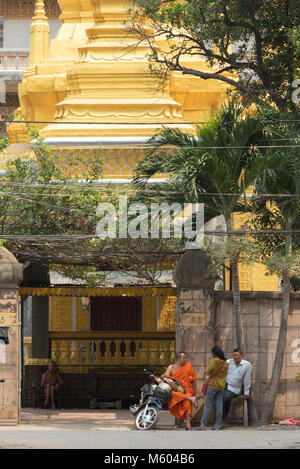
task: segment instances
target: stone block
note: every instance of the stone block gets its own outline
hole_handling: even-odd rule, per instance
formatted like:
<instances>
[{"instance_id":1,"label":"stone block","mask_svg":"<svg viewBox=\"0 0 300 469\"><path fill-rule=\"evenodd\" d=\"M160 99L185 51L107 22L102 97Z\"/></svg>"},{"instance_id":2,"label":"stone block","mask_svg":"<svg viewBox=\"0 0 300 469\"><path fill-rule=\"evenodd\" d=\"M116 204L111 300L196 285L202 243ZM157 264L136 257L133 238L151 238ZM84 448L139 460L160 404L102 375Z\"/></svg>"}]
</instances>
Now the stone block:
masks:
<instances>
[{"instance_id":1,"label":"stone block","mask_svg":"<svg viewBox=\"0 0 300 469\"><path fill-rule=\"evenodd\" d=\"M184 313L205 313L207 309L207 302L204 300L185 300L183 301L181 300L178 306L179 307L178 311Z\"/></svg>"},{"instance_id":2,"label":"stone block","mask_svg":"<svg viewBox=\"0 0 300 469\"><path fill-rule=\"evenodd\" d=\"M290 310L293 314L297 314L300 315L300 299L296 300L297 299L291 299L290 306Z\"/></svg>"},{"instance_id":3,"label":"stone block","mask_svg":"<svg viewBox=\"0 0 300 469\"><path fill-rule=\"evenodd\" d=\"M280 406L286 405L287 397L285 393L278 393L276 397L275 403L275 407Z\"/></svg>"},{"instance_id":4,"label":"stone block","mask_svg":"<svg viewBox=\"0 0 300 469\"><path fill-rule=\"evenodd\" d=\"M231 342L234 338L234 332L232 327L223 327L220 332L220 340L223 341L223 340L228 341L230 340Z\"/></svg>"},{"instance_id":5,"label":"stone block","mask_svg":"<svg viewBox=\"0 0 300 469\"><path fill-rule=\"evenodd\" d=\"M300 327L300 314L297 314L293 313L288 316L288 327L289 327L293 326Z\"/></svg>"},{"instance_id":6,"label":"stone block","mask_svg":"<svg viewBox=\"0 0 300 469\"><path fill-rule=\"evenodd\" d=\"M291 406L283 405L279 405L274 408L273 417L273 421L277 421L278 422L287 418L290 417L289 412L289 407ZM294 414L293 417L294 419Z\"/></svg>"},{"instance_id":7,"label":"stone block","mask_svg":"<svg viewBox=\"0 0 300 469\"><path fill-rule=\"evenodd\" d=\"M1 300L5 300L9 299L18 300L19 294L19 290L17 289L4 288L0 288L0 298Z\"/></svg>"},{"instance_id":8,"label":"stone block","mask_svg":"<svg viewBox=\"0 0 300 469\"><path fill-rule=\"evenodd\" d=\"M280 326L281 318L281 300L280 302L276 301L273 306L273 315L272 324L275 328L276 326L278 327Z\"/></svg>"},{"instance_id":9,"label":"stone block","mask_svg":"<svg viewBox=\"0 0 300 469\"><path fill-rule=\"evenodd\" d=\"M207 291L206 293L203 289L194 289L190 291L192 292L192 298L195 300L202 300L206 299L207 295Z\"/></svg>"},{"instance_id":10,"label":"stone block","mask_svg":"<svg viewBox=\"0 0 300 469\"><path fill-rule=\"evenodd\" d=\"M17 369L13 366L6 364L1 364L0 369L0 378L3 379L17 379ZM31 384L32 380L26 380L27 382L29 381L31 386ZM1 398L0 401L1 403Z\"/></svg>"},{"instance_id":11,"label":"stone block","mask_svg":"<svg viewBox=\"0 0 300 469\"><path fill-rule=\"evenodd\" d=\"M259 327L260 324L260 320L258 312L257 314L244 314L242 320L243 318L243 323L245 327Z\"/></svg>"},{"instance_id":12,"label":"stone block","mask_svg":"<svg viewBox=\"0 0 300 469\"><path fill-rule=\"evenodd\" d=\"M180 289L182 288L178 289L178 294L177 298L180 300L194 299L193 298L193 294L191 289Z\"/></svg>"},{"instance_id":13,"label":"stone block","mask_svg":"<svg viewBox=\"0 0 300 469\"><path fill-rule=\"evenodd\" d=\"M12 313L17 313L17 304L18 304L16 299L0 299L0 311L1 313L5 312Z\"/></svg>"},{"instance_id":14,"label":"stone block","mask_svg":"<svg viewBox=\"0 0 300 469\"><path fill-rule=\"evenodd\" d=\"M4 406L15 406L18 404L17 379L6 379L4 385Z\"/></svg>"},{"instance_id":15,"label":"stone block","mask_svg":"<svg viewBox=\"0 0 300 469\"><path fill-rule=\"evenodd\" d=\"M286 340L286 344L292 344L288 346L291 346L294 341L296 342L297 339L299 339L299 328L294 326L292 327L288 327L287 331Z\"/></svg>"},{"instance_id":16,"label":"stone block","mask_svg":"<svg viewBox=\"0 0 300 469\"><path fill-rule=\"evenodd\" d=\"M272 325L273 307L273 300L267 299L260 299L259 302L259 306L260 324L264 326Z\"/></svg>"},{"instance_id":17,"label":"stone block","mask_svg":"<svg viewBox=\"0 0 300 469\"><path fill-rule=\"evenodd\" d=\"M260 356L258 352L247 352L247 353L244 358L251 363L252 367L258 367L260 362ZM252 374L254 375L254 370L252 370Z\"/></svg>"},{"instance_id":18,"label":"stone block","mask_svg":"<svg viewBox=\"0 0 300 469\"><path fill-rule=\"evenodd\" d=\"M233 317L233 311L229 311L231 312L225 312L221 313L220 318L221 323L221 327L233 327L234 322Z\"/></svg>"},{"instance_id":19,"label":"stone block","mask_svg":"<svg viewBox=\"0 0 300 469\"><path fill-rule=\"evenodd\" d=\"M261 353L274 353L276 350L277 344L277 340L260 340L259 345L259 349Z\"/></svg>"},{"instance_id":20,"label":"stone block","mask_svg":"<svg viewBox=\"0 0 300 469\"><path fill-rule=\"evenodd\" d=\"M255 352L255 353L259 351L259 328L257 327L245 327L244 332L246 340L246 350L250 352Z\"/></svg>"},{"instance_id":21,"label":"stone block","mask_svg":"<svg viewBox=\"0 0 300 469\"><path fill-rule=\"evenodd\" d=\"M234 348L234 344L235 345L233 340L223 340L218 344L222 349L226 358L228 359L232 357L232 352Z\"/></svg>"},{"instance_id":22,"label":"stone block","mask_svg":"<svg viewBox=\"0 0 300 469\"><path fill-rule=\"evenodd\" d=\"M241 306L242 314L245 315L259 314L259 302L256 300L242 300L241 302Z\"/></svg>"},{"instance_id":23,"label":"stone block","mask_svg":"<svg viewBox=\"0 0 300 469\"><path fill-rule=\"evenodd\" d=\"M194 366L195 371L196 373L197 379L197 383L201 381L201 380L205 380L206 376L205 369L206 371L206 367L204 365L204 358L203 360L203 366L199 366L199 365ZM197 390L200 391L200 388Z\"/></svg>"},{"instance_id":24,"label":"stone block","mask_svg":"<svg viewBox=\"0 0 300 469\"><path fill-rule=\"evenodd\" d=\"M259 331L259 333L260 339L265 340L278 340L279 329L275 327L261 327Z\"/></svg>"},{"instance_id":25,"label":"stone block","mask_svg":"<svg viewBox=\"0 0 300 469\"><path fill-rule=\"evenodd\" d=\"M286 399L287 405L299 405L299 383L294 381L288 380L287 379L286 386Z\"/></svg>"},{"instance_id":26,"label":"stone block","mask_svg":"<svg viewBox=\"0 0 300 469\"><path fill-rule=\"evenodd\" d=\"M261 353L260 356L260 370L261 376L265 378L269 377L270 371L271 368L273 363L273 359L274 355L270 353Z\"/></svg>"},{"instance_id":27,"label":"stone block","mask_svg":"<svg viewBox=\"0 0 300 469\"><path fill-rule=\"evenodd\" d=\"M199 353L204 353L205 351L206 346L205 339L205 331L203 327L193 327L192 330L192 352Z\"/></svg>"},{"instance_id":28,"label":"stone block","mask_svg":"<svg viewBox=\"0 0 300 469\"><path fill-rule=\"evenodd\" d=\"M16 405L14 406L7 406L2 408L2 410L0 406L0 427L1 425L1 420L10 420L12 425L14 425L18 424L18 419L19 413L18 406Z\"/></svg>"},{"instance_id":29,"label":"stone block","mask_svg":"<svg viewBox=\"0 0 300 469\"><path fill-rule=\"evenodd\" d=\"M295 379L297 373L299 373L299 366L286 366L285 369L285 377L287 380L291 380ZM298 385L299 387L299 384Z\"/></svg>"},{"instance_id":30,"label":"stone block","mask_svg":"<svg viewBox=\"0 0 300 469\"><path fill-rule=\"evenodd\" d=\"M188 356L188 362L189 360L192 364L195 370L198 369L206 367L206 363L205 359L206 355L203 353L189 353Z\"/></svg>"},{"instance_id":31,"label":"stone block","mask_svg":"<svg viewBox=\"0 0 300 469\"><path fill-rule=\"evenodd\" d=\"M183 350L187 353L189 353L193 352L193 328L191 327L180 327L178 331L178 338L177 349L179 350Z\"/></svg>"},{"instance_id":32,"label":"stone block","mask_svg":"<svg viewBox=\"0 0 300 469\"><path fill-rule=\"evenodd\" d=\"M287 404L285 409L285 413L282 415L281 416L280 420L284 420L286 418L291 418L295 419L300 420L300 409L299 405L289 405Z\"/></svg>"}]
</instances>

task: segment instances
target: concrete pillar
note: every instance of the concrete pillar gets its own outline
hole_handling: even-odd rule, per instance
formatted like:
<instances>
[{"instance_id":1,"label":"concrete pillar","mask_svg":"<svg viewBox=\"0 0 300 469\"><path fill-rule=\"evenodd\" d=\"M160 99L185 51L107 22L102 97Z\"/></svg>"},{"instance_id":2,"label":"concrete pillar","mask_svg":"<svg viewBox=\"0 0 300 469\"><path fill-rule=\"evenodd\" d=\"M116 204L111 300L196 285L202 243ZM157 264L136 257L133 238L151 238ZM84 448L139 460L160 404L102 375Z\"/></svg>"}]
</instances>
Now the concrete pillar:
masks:
<instances>
[{"instance_id":1,"label":"concrete pillar","mask_svg":"<svg viewBox=\"0 0 300 469\"><path fill-rule=\"evenodd\" d=\"M20 334L19 288L20 283L23 275L22 267L11 253L6 248L0 248L0 331L7 331L7 345L4 340L0 340L1 344L1 351L0 355L1 359L0 366L0 425L17 425L19 422L19 390Z\"/></svg>"},{"instance_id":2,"label":"concrete pillar","mask_svg":"<svg viewBox=\"0 0 300 469\"><path fill-rule=\"evenodd\" d=\"M48 342L49 305L49 297L39 296L33 296L32 299L32 358L48 358L49 349Z\"/></svg>"},{"instance_id":3,"label":"concrete pillar","mask_svg":"<svg viewBox=\"0 0 300 469\"><path fill-rule=\"evenodd\" d=\"M32 296L31 301L30 322L32 342L32 358L48 358L49 346L48 336L49 314L49 297ZM33 286L44 286L46 287L50 285L49 266L39 263L32 262L24 270L24 276L22 284L24 286L28 285Z\"/></svg>"},{"instance_id":4,"label":"concrete pillar","mask_svg":"<svg viewBox=\"0 0 300 469\"><path fill-rule=\"evenodd\" d=\"M176 352L182 351L188 354L188 356L194 367L197 375L197 385L199 393L205 380L205 371L214 343L214 295L213 290L216 279L208 278L207 271L209 260L203 251L199 250L188 250L181 258L174 271L173 277L178 289L176 309Z\"/></svg>"}]
</instances>

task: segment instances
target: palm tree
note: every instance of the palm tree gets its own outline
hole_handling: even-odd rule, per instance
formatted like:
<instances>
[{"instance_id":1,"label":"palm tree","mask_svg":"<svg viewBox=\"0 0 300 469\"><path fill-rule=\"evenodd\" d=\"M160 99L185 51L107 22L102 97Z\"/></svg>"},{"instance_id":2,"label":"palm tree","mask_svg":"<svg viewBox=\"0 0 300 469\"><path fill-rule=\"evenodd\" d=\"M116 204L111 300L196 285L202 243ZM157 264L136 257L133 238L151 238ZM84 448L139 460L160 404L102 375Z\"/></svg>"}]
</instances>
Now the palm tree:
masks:
<instances>
[{"instance_id":1,"label":"palm tree","mask_svg":"<svg viewBox=\"0 0 300 469\"><path fill-rule=\"evenodd\" d=\"M222 214L225 220L227 235L233 232L232 213L250 209L245 196L247 190L255 181L258 175L262 174L266 166L265 160L252 144L262 133L262 126L261 121L254 118L244 110L243 106L234 99L225 104L212 121L201 126L197 125L196 136L184 133L177 129L164 128L149 141L150 148L147 152L144 160L139 163L136 169L134 180L135 185L144 189L146 182L153 176L159 174L169 174L169 183L156 186L156 192L160 197L193 203L198 202L205 204L205 212L208 219ZM244 348L238 270L239 253L229 259L232 274L233 296L233 303L236 337L236 345L242 349ZM174 196L169 196L172 191Z\"/></svg>"},{"instance_id":2,"label":"palm tree","mask_svg":"<svg viewBox=\"0 0 300 469\"><path fill-rule=\"evenodd\" d=\"M292 144L285 143L287 148L278 148L274 153L272 149L272 168L256 181L256 192L265 195L263 199L264 211L264 220L260 219L258 221L263 228L263 224L270 227L273 218L273 222L287 231L285 239L265 240L265 249L269 254L269 262L274 263L277 271L281 271L283 295L282 299L281 318L277 345L271 380L267 396L261 416L261 424L269 424L272 417L281 375L285 349L291 285L290 279L291 275L290 267L293 262L293 255L292 250L293 246L291 230L295 227L295 223L300 211L300 157L298 148L292 145L299 145L299 130L289 124L274 131L288 142L292 141ZM272 209L275 205L280 215L276 217ZM274 194L268 196L265 194Z\"/></svg>"}]
</instances>

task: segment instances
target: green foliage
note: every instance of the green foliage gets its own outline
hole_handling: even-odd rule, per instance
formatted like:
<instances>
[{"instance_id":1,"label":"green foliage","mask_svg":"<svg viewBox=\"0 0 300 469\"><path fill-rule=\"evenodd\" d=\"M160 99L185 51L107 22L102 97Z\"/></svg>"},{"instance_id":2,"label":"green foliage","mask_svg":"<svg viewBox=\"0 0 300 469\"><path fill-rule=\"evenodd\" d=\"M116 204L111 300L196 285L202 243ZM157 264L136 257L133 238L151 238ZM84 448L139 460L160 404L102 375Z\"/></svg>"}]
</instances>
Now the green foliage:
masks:
<instances>
[{"instance_id":1,"label":"green foliage","mask_svg":"<svg viewBox=\"0 0 300 469\"><path fill-rule=\"evenodd\" d=\"M71 279L75 282L82 282L85 286L92 287L98 286L105 283L106 279L106 275L102 273L97 272L95 267L84 266L64 265L56 264L52 264L50 269L60 274L64 277Z\"/></svg>"},{"instance_id":2,"label":"green foliage","mask_svg":"<svg viewBox=\"0 0 300 469\"><path fill-rule=\"evenodd\" d=\"M216 1L198 0L175 0L171 1L159 0L132 0L133 5L130 10L133 30L142 40L147 40L151 48L149 59L152 69L178 71L206 79L210 78L220 80L234 87L244 96L253 101L258 102L267 99L281 110L296 110L291 98L293 81L298 77L300 65L299 44L299 30L300 4L298 0L220 0ZM213 67L212 72L201 70L196 64L201 56ZM195 64L185 62L186 57L193 59ZM154 28L152 35L149 27Z\"/></svg>"},{"instance_id":3,"label":"green foliage","mask_svg":"<svg viewBox=\"0 0 300 469\"><path fill-rule=\"evenodd\" d=\"M4 138L0 139L0 152L1 154L6 147L7 149L7 147L10 143L9 138L7 137L2 137Z\"/></svg>"},{"instance_id":4,"label":"green foliage","mask_svg":"<svg viewBox=\"0 0 300 469\"><path fill-rule=\"evenodd\" d=\"M300 243L299 236L292 232L299 227L300 199L300 156L298 147L300 143L299 124L291 122L283 122L285 117L274 111L261 110L260 118L264 113L267 120L267 132L270 139L267 143L271 146L265 150L265 157L273 161L267 172L256 179L255 191L259 198L253 200L255 217L252 224L255 229L272 230L286 230L285 234L279 235L275 233L271 235L261 236L257 242L260 246L262 259L271 273L279 273L284 270L289 271L291 275L299 275L300 271ZM281 143L278 148L274 148L278 138Z\"/></svg>"},{"instance_id":5,"label":"green foliage","mask_svg":"<svg viewBox=\"0 0 300 469\"><path fill-rule=\"evenodd\" d=\"M297 52L300 53L300 27L299 25L293 29L290 30L290 35L291 39L295 45Z\"/></svg>"}]
</instances>

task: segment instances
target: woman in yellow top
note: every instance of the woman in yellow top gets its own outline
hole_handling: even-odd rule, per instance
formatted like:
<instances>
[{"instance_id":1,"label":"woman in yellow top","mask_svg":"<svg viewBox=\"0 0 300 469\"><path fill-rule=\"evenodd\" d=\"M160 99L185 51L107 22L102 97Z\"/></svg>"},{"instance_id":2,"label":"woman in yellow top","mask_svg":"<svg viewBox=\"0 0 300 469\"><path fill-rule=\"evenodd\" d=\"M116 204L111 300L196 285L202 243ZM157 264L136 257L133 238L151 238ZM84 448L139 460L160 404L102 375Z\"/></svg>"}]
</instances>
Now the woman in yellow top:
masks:
<instances>
[{"instance_id":1,"label":"woman in yellow top","mask_svg":"<svg viewBox=\"0 0 300 469\"><path fill-rule=\"evenodd\" d=\"M226 384L226 380L228 371L228 364L221 348L215 345L212 349L212 358L209 362L206 372L208 379L207 389L206 393L205 406L201 422L200 430L205 430L213 403L215 404L216 413L215 418L215 429L218 430L222 429L223 407L223 395Z\"/></svg>"}]
</instances>

